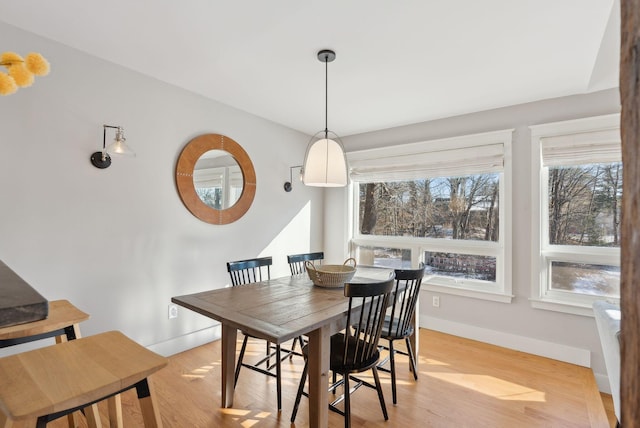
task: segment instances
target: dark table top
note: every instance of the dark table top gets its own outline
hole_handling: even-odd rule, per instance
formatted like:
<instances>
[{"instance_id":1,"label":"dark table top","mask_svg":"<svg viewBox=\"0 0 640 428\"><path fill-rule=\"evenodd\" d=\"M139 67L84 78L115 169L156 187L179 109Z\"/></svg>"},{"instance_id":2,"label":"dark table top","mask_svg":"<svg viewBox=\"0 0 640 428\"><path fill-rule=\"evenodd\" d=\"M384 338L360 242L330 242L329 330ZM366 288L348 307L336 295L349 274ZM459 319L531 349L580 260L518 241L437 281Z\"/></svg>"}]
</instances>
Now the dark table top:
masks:
<instances>
[{"instance_id":1,"label":"dark table top","mask_svg":"<svg viewBox=\"0 0 640 428\"><path fill-rule=\"evenodd\" d=\"M40 320L47 318L48 312L48 301L31 286L5 264L4 262L0 261L0 327L13 325Z\"/></svg>"}]
</instances>

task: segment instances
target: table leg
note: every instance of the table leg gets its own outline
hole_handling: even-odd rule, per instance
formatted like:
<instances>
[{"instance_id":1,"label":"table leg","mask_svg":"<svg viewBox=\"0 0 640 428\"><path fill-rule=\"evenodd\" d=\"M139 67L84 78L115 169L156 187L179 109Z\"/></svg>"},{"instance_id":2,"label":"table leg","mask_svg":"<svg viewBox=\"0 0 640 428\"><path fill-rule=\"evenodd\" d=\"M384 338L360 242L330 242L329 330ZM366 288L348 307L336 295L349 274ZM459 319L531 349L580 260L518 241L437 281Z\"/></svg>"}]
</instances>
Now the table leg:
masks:
<instances>
[{"instance_id":1,"label":"table leg","mask_svg":"<svg viewBox=\"0 0 640 428\"><path fill-rule=\"evenodd\" d=\"M235 366L236 348L237 332L236 328L223 324L222 325L222 380L222 408L229 408L233 406L234 388Z\"/></svg>"},{"instance_id":2,"label":"table leg","mask_svg":"<svg viewBox=\"0 0 640 428\"><path fill-rule=\"evenodd\" d=\"M312 428L328 427L328 380L330 353L330 337L329 326L324 326L309 333L309 353L308 357L309 375L309 426Z\"/></svg>"}]
</instances>

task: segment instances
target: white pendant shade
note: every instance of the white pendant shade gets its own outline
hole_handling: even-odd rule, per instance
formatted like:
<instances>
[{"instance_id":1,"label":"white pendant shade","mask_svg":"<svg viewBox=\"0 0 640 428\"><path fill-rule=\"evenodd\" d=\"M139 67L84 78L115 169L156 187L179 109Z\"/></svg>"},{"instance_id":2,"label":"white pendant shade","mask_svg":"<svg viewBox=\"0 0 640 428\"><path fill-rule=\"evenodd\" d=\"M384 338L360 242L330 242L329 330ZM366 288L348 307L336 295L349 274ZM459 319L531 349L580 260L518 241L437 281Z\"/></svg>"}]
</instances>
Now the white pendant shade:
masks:
<instances>
[{"instance_id":1,"label":"white pendant shade","mask_svg":"<svg viewBox=\"0 0 640 428\"><path fill-rule=\"evenodd\" d=\"M340 143L331 139L324 138L314 141L308 148L303 167L303 183L308 186L325 187L342 187L347 185L347 169L346 160L342 146Z\"/></svg>"}]
</instances>

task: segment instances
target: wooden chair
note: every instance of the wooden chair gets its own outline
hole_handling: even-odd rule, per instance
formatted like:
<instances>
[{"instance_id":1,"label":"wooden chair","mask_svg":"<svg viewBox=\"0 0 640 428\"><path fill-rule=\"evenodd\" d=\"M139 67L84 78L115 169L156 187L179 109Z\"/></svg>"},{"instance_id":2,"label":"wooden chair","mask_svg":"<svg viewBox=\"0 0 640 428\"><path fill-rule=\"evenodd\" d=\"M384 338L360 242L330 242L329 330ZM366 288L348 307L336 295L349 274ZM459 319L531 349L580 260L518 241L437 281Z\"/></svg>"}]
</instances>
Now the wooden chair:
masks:
<instances>
[{"instance_id":1,"label":"wooden chair","mask_svg":"<svg viewBox=\"0 0 640 428\"><path fill-rule=\"evenodd\" d=\"M163 427L149 377L168 363L167 359L148 350L117 331L112 331L0 358L0 427L9 428L17 421L32 423L38 428L43 428L51 421L85 408L88 428L102 427L96 403L132 388L136 389L145 426L150 427Z\"/></svg>"},{"instance_id":2,"label":"wooden chair","mask_svg":"<svg viewBox=\"0 0 640 428\"><path fill-rule=\"evenodd\" d=\"M89 319L89 315L76 307L66 300L56 300L48 302L49 309L47 318L42 320L34 321L0 328L0 348L12 346L48 338L55 338L55 343L61 343L76 339L81 337L79 323ZM109 418L112 426L123 427L122 419L121 396L117 394L108 399ZM68 423L70 428L74 428L78 425L75 419L78 412L68 414ZM97 414L97 407L95 404L83 410L85 415Z\"/></svg>"},{"instance_id":3,"label":"wooden chair","mask_svg":"<svg viewBox=\"0 0 640 428\"><path fill-rule=\"evenodd\" d=\"M377 370L377 365L380 355L378 345L390 297L394 284L394 278L385 281L369 283L346 283L344 287L344 295L349 298L347 325L352 327L331 337L330 346L330 370L341 375L342 379L329 388L335 392L338 386L343 385L344 394L329 405L330 409L345 416L345 428L350 428L350 393L363 385L376 389L384 418L388 421L388 416L381 385ZM304 387L308 373L308 345L302 349L306 360L298 390L291 419L294 423L302 394L307 395L304 391ZM364 371L372 369L375 385L353 377L352 374ZM344 400L344 411L339 410L336 405ZM357 382L351 389L350 379Z\"/></svg>"},{"instance_id":4,"label":"wooden chair","mask_svg":"<svg viewBox=\"0 0 640 428\"><path fill-rule=\"evenodd\" d=\"M292 275L300 274L306 272L305 263L307 261L320 261L324 259L324 252L315 252L313 253L307 253L291 255L287 255L287 259Z\"/></svg>"},{"instance_id":5,"label":"wooden chair","mask_svg":"<svg viewBox=\"0 0 640 428\"><path fill-rule=\"evenodd\" d=\"M287 358L292 351L286 349L283 357L282 350L280 345L271 345L268 341L266 345L266 356L255 364L244 363L244 357L249 337L255 338L243 331L244 338L235 370L234 386L237 382L241 367L247 368L269 376L276 377L278 410L281 411L282 398L281 360ZM229 262L227 264L227 269L231 278L232 286L241 286L246 284L270 279L270 267L272 264L272 257L264 257L262 258L251 259ZM275 358L275 366L271 365L271 358ZM274 366L276 370L276 374L270 371ZM266 369L261 367L265 365Z\"/></svg>"},{"instance_id":6,"label":"wooden chair","mask_svg":"<svg viewBox=\"0 0 640 428\"><path fill-rule=\"evenodd\" d=\"M392 303L385 318L381 338L388 341L388 346L381 346L389 351L388 356L377 365L379 370L391 373L393 404L397 404L395 360L394 356L396 352L409 356L410 368L416 381L418 377L418 373L414 353L409 339L414 332L414 317L416 305L418 301L421 284L424 273L424 266L422 263L420 268L411 270L395 270L395 277L396 283L392 297ZM394 349L394 341L405 339L407 353ZM390 361L390 369L382 367Z\"/></svg>"}]
</instances>

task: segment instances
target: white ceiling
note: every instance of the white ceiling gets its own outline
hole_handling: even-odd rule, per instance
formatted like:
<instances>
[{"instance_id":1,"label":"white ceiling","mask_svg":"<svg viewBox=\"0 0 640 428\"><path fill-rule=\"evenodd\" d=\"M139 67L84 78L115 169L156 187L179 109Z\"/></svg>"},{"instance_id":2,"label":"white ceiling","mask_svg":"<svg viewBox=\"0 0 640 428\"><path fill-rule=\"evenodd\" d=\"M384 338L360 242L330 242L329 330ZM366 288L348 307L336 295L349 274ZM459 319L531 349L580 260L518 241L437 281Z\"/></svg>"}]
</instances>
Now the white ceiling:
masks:
<instances>
[{"instance_id":1,"label":"white ceiling","mask_svg":"<svg viewBox=\"0 0 640 428\"><path fill-rule=\"evenodd\" d=\"M158 79L309 134L324 129L324 64L318 61L316 52L327 47L336 51L337 59L329 65L329 129L342 136L548 98L591 92L617 86L620 31L618 0L320 0L234 0L108 0L0 0L0 20ZM10 41L3 40L2 51L11 50Z\"/></svg>"}]
</instances>

